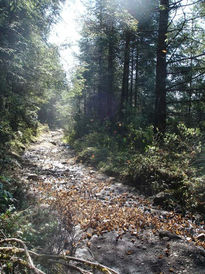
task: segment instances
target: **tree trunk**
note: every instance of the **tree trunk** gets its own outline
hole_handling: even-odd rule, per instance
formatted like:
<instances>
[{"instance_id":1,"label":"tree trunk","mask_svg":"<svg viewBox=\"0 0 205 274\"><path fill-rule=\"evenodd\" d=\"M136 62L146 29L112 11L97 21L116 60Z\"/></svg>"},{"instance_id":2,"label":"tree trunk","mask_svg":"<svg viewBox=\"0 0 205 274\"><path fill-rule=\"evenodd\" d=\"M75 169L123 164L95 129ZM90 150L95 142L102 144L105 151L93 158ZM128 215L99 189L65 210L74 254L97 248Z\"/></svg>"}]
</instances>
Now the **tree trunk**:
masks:
<instances>
[{"instance_id":1,"label":"tree trunk","mask_svg":"<svg viewBox=\"0 0 205 274\"><path fill-rule=\"evenodd\" d=\"M113 114L113 97L114 89L113 91L114 75L114 63L115 53L114 49L113 32L113 27L112 27L109 40L108 57L108 76L107 93L107 116L108 118L112 118Z\"/></svg>"},{"instance_id":2,"label":"tree trunk","mask_svg":"<svg viewBox=\"0 0 205 274\"><path fill-rule=\"evenodd\" d=\"M122 116L124 108L125 107L127 106L128 98L129 79L129 72L130 54L130 43L131 37L129 32L127 31L125 34L125 44L124 57L124 61L123 78L122 84L121 99L121 106L120 110L121 116Z\"/></svg>"},{"instance_id":3,"label":"tree trunk","mask_svg":"<svg viewBox=\"0 0 205 274\"><path fill-rule=\"evenodd\" d=\"M132 50L131 65L131 74L130 79L131 77L130 84L130 93L129 97L131 98L129 98L131 109L133 106L133 84L134 80L133 82L134 78L133 80L134 76L134 47Z\"/></svg>"},{"instance_id":4,"label":"tree trunk","mask_svg":"<svg viewBox=\"0 0 205 274\"><path fill-rule=\"evenodd\" d=\"M138 99L139 101L139 93L138 95L139 91L138 86L139 85L138 81L139 75L139 39L137 38L136 56L136 66L135 71L136 69L135 82L135 94L134 103L136 110L137 108L138 103L139 105Z\"/></svg>"},{"instance_id":5,"label":"tree trunk","mask_svg":"<svg viewBox=\"0 0 205 274\"><path fill-rule=\"evenodd\" d=\"M98 46L98 76L97 95L97 108L98 118L101 120L103 120L105 115L104 104L105 106L104 90L103 77L103 49L104 51L103 40L101 36L99 37ZM103 16L103 4L101 0L99 3L100 14L99 15L99 29L101 33L103 26L102 18Z\"/></svg>"},{"instance_id":6,"label":"tree trunk","mask_svg":"<svg viewBox=\"0 0 205 274\"><path fill-rule=\"evenodd\" d=\"M167 69L166 56L167 52L166 41L166 36L168 27L169 7L169 0L160 0L160 5L159 28L158 32L157 53L156 76L156 83L155 92L156 96L155 107L155 131L160 130L158 131L164 133L166 128L166 87Z\"/></svg>"},{"instance_id":7,"label":"tree trunk","mask_svg":"<svg viewBox=\"0 0 205 274\"><path fill-rule=\"evenodd\" d=\"M189 78L190 76L189 87L189 95L188 112L188 118L187 116L188 120L187 123L190 128L191 125L192 116L191 118L192 101L192 93L193 95L192 91L193 79L192 80L193 76L193 50L194 52L193 44L193 40L191 40L191 54L190 58L191 56L190 63L190 74ZM192 17L191 25L191 29L192 37L194 37L194 30L193 19Z\"/></svg>"}]
</instances>

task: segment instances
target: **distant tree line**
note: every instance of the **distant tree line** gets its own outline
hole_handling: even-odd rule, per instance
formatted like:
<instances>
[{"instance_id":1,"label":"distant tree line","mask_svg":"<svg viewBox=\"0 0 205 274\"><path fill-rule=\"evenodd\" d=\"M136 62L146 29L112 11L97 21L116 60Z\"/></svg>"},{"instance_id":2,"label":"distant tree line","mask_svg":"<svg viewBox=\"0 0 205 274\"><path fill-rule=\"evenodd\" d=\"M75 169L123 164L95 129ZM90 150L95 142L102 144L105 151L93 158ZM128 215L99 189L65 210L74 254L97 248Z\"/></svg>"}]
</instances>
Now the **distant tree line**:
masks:
<instances>
[{"instance_id":1,"label":"distant tree line","mask_svg":"<svg viewBox=\"0 0 205 274\"><path fill-rule=\"evenodd\" d=\"M84 70L76 74L76 79L84 77L85 81L80 94L75 97L77 103L74 112L83 117L98 119L100 121L122 121L136 124L136 126L153 125L156 131L164 132L168 126L182 121L189 126L197 126L204 127L205 109L205 92L204 88L205 74L205 54L204 49L205 39L203 18L205 14L205 7L202 1L192 1L162 0L158 1L146 0L113 1L105 0L86 1L90 9L85 18L80 45L81 53L79 57Z\"/></svg>"}]
</instances>

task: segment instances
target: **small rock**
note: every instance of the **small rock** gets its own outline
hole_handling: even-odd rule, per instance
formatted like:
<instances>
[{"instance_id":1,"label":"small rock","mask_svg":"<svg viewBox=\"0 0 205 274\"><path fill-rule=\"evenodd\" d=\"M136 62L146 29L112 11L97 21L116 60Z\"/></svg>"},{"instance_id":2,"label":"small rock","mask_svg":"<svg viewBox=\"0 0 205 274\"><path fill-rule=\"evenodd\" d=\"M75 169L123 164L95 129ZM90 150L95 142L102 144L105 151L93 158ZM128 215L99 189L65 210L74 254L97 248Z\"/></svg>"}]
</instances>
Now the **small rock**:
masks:
<instances>
[{"instance_id":1,"label":"small rock","mask_svg":"<svg viewBox=\"0 0 205 274\"><path fill-rule=\"evenodd\" d=\"M131 234L131 236L137 236L139 234L135 231L134 230Z\"/></svg>"},{"instance_id":2,"label":"small rock","mask_svg":"<svg viewBox=\"0 0 205 274\"><path fill-rule=\"evenodd\" d=\"M196 239L201 241L205 241L205 234L203 233L199 234L196 238Z\"/></svg>"},{"instance_id":3,"label":"small rock","mask_svg":"<svg viewBox=\"0 0 205 274\"><path fill-rule=\"evenodd\" d=\"M108 181L111 182L115 181L116 178L114 177L110 177L109 176Z\"/></svg>"},{"instance_id":4,"label":"small rock","mask_svg":"<svg viewBox=\"0 0 205 274\"><path fill-rule=\"evenodd\" d=\"M157 205L164 206L168 204L170 199L172 198L172 195L169 193L162 192L158 193L154 198L153 201L153 205Z\"/></svg>"},{"instance_id":5,"label":"small rock","mask_svg":"<svg viewBox=\"0 0 205 274\"><path fill-rule=\"evenodd\" d=\"M54 145L57 145L57 143L53 141L49 142Z\"/></svg>"},{"instance_id":6,"label":"small rock","mask_svg":"<svg viewBox=\"0 0 205 274\"><path fill-rule=\"evenodd\" d=\"M50 207L49 204L40 204L40 208L43 210L48 209Z\"/></svg>"},{"instance_id":7,"label":"small rock","mask_svg":"<svg viewBox=\"0 0 205 274\"><path fill-rule=\"evenodd\" d=\"M91 260L93 259L88 249L88 247L81 247L83 248L78 248L76 251L75 256L86 260Z\"/></svg>"},{"instance_id":8,"label":"small rock","mask_svg":"<svg viewBox=\"0 0 205 274\"><path fill-rule=\"evenodd\" d=\"M106 179L107 178L103 175L99 174L100 175L97 175L96 179L98 180L102 180L102 181Z\"/></svg>"},{"instance_id":9,"label":"small rock","mask_svg":"<svg viewBox=\"0 0 205 274\"><path fill-rule=\"evenodd\" d=\"M164 231L160 230L159 233L159 237L163 239L164 238L166 237L170 239L177 239L175 240L180 239L182 238L180 236L169 231Z\"/></svg>"},{"instance_id":10,"label":"small rock","mask_svg":"<svg viewBox=\"0 0 205 274\"><path fill-rule=\"evenodd\" d=\"M12 163L13 165L19 168L22 168L21 164L16 160L13 160Z\"/></svg>"},{"instance_id":11,"label":"small rock","mask_svg":"<svg viewBox=\"0 0 205 274\"><path fill-rule=\"evenodd\" d=\"M165 241L169 241L171 239L168 237L163 237L162 239Z\"/></svg>"},{"instance_id":12,"label":"small rock","mask_svg":"<svg viewBox=\"0 0 205 274\"><path fill-rule=\"evenodd\" d=\"M94 229L90 227L87 229L88 234L89 233L93 233L92 234L94 233Z\"/></svg>"},{"instance_id":13,"label":"small rock","mask_svg":"<svg viewBox=\"0 0 205 274\"><path fill-rule=\"evenodd\" d=\"M29 174L27 177L28 180L32 180L36 181L39 180L39 176L35 174Z\"/></svg>"}]
</instances>

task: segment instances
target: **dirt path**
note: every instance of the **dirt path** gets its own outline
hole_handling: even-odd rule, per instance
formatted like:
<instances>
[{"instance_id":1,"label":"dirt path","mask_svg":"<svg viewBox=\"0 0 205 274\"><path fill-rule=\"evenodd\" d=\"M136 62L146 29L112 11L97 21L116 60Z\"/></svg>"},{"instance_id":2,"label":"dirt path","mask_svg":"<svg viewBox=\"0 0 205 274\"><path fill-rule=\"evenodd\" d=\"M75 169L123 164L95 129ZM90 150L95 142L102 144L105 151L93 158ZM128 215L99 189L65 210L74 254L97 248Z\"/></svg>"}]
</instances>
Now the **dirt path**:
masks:
<instances>
[{"instance_id":1,"label":"dirt path","mask_svg":"<svg viewBox=\"0 0 205 274\"><path fill-rule=\"evenodd\" d=\"M132 187L124 185L113 178L100 173L75 161L75 156L68 146L63 145L61 140L63 133L59 131L47 132L42 135L36 143L32 144L23 157L23 168L22 172L24 180L29 184L29 193L44 198L43 203L54 205L69 228L71 220L75 228L76 249L75 256L101 263L110 267L122 274L153 273L180 273L201 274L205 273L205 253L203 247L205 245L203 237L204 229L204 222L199 223L189 216L182 217L181 215L164 211L152 206L150 202L136 192Z\"/></svg>"}]
</instances>

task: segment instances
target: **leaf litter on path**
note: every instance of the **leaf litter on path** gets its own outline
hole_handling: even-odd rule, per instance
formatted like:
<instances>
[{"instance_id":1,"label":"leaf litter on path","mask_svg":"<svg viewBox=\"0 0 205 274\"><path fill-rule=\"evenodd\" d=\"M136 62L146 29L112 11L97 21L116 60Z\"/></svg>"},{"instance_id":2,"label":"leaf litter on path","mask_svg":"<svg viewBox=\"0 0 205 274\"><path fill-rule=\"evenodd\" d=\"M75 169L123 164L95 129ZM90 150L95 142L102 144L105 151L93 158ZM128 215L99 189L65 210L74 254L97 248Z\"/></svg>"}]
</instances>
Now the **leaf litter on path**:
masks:
<instances>
[{"instance_id":1,"label":"leaf litter on path","mask_svg":"<svg viewBox=\"0 0 205 274\"><path fill-rule=\"evenodd\" d=\"M32 145L26 153L23 160L32 162L24 171L33 174L37 173L38 180L30 180L29 183L33 182L33 190L39 198L43 204L48 204L60 214L63 223L70 225L71 220L75 226L80 226L81 230L81 249L83 245L90 250L95 260L114 267L119 270L119 273L165 273L163 270L174 273L196 273L198 272L184 272L188 264L190 271L199 263L199 270L205 268L205 256L203 251L205 247L205 242L198 236L205 233L204 222L198 223L190 213L185 217L174 212L167 212L152 206L151 202L140 195L132 188L114 180L89 168L79 163L75 163L75 156L72 151L61 144L62 131L56 131L42 136L38 143ZM181 265L175 260L178 255L181 259ZM186 256L182 249L189 250ZM113 256L113 250L118 256ZM195 251L194 246L199 246ZM199 257L198 262L195 257ZM199 254L194 257L195 253Z\"/></svg>"}]
</instances>

